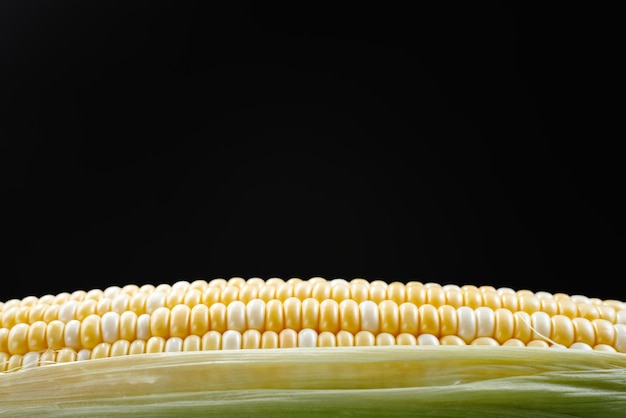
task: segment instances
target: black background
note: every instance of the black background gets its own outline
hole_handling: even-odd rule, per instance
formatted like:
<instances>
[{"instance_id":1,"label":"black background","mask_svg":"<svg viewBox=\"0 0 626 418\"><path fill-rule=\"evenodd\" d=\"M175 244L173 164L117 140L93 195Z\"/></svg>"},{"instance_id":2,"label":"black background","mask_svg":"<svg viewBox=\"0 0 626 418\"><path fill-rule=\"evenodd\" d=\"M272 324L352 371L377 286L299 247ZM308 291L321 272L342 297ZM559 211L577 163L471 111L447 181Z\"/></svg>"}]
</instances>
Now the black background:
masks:
<instances>
[{"instance_id":1,"label":"black background","mask_svg":"<svg viewBox=\"0 0 626 418\"><path fill-rule=\"evenodd\" d=\"M623 230L619 227L622 166L616 134L604 129L619 113L607 103L615 95L617 50L612 49L611 27L588 10L448 5L434 6L302 4L249 2L77 1L3 1L0 6L2 220L2 299L134 283L157 283L220 277L338 277L504 286L626 300L622 283Z\"/></svg>"}]
</instances>

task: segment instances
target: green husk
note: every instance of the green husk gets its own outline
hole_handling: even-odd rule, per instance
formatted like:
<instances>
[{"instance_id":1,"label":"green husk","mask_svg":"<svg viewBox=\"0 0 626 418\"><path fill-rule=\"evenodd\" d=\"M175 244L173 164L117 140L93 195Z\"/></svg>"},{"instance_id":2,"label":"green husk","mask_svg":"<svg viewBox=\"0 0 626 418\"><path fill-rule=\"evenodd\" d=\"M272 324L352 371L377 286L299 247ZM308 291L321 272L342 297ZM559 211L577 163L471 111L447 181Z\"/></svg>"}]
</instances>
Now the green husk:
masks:
<instances>
[{"instance_id":1,"label":"green husk","mask_svg":"<svg viewBox=\"0 0 626 418\"><path fill-rule=\"evenodd\" d=\"M68 417L79 416L133 417L202 416L248 417L253 416L347 416L370 417L410 416L439 417L611 417L626 415L626 354L563 349L469 346L390 346L337 348L241 350L148 354L44 366L0 375L0 413L13 417L24 416Z\"/></svg>"}]
</instances>

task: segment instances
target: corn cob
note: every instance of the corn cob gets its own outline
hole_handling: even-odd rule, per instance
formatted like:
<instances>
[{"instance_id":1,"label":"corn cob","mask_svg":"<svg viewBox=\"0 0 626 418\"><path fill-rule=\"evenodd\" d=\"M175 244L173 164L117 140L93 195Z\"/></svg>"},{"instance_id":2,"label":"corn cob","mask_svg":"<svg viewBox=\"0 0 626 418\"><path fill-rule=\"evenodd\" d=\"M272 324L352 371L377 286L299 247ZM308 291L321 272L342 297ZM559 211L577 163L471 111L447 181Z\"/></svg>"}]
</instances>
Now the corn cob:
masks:
<instances>
[{"instance_id":1,"label":"corn cob","mask_svg":"<svg viewBox=\"0 0 626 418\"><path fill-rule=\"evenodd\" d=\"M308 390L362 388L368 400L375 390L394 388L413 391L414 399L424 395L417 390L458 382L486 387L494 379L536 378L542 371L569 371L572 366L563 359L590 364L586 371L624 370L626 347L626 302L505 288L394 282L313 278L306 280L294 278L288 280L232 277L228 279L181 281L171 285L133 285L10 300L0 304L0 390L32 379L41 382L53 372L78 368L84 376L97 377L100 382L127 369L130 363L141 379L163 381L164 365L174 366L184 380L195 382L184 370L211 374L208 390L201 379L188 389L207 401L226 390L232 395L239 390L260 391L271 398L267 390L290 388L304 390L297 397L311 408L322 394ZM81 397L60 394L54 399L47 397L40 412L50 415L49 405L72 404L67 413L93 413ZM263 380L262 376L282 377L295 368L301 376L327 369L325 385L288 379L277 385ZM221 364L256 366L255 379L229 379L227 370L217 367ZM11 412L16 413L32 399L6 396L0 391L1 406L14 402ZM379 368L368 366L375 358L392 369L372 387L371 373L380 373ZM146 408L165 399L162 395L149 401L130 387L132 398ZM70 382L58 388L73 388L84 396L88 384L83 379L79 385ZM111 383L110 401L131 396L116 392L119 381ZM194 412L205 404L185 391L186 395L175 399L194 399ZM446 366L449 373L433 371L426 361ZM106 414L124 414L126 410L109 404ZM491 364L491 371L475 373L480 364ZM534 372L520 372L530 358ZM175 379L166 387L190 386ZM91 394L93 400L102 395L101 388ZM621 386L616 399L624 401ZM393 364L403 364L395 374ZM540 350L552 347L566 350ZM333 373L331 365L341 371ZM30 404L29 413L36 413Z\"/></svg>"}]
</instances>

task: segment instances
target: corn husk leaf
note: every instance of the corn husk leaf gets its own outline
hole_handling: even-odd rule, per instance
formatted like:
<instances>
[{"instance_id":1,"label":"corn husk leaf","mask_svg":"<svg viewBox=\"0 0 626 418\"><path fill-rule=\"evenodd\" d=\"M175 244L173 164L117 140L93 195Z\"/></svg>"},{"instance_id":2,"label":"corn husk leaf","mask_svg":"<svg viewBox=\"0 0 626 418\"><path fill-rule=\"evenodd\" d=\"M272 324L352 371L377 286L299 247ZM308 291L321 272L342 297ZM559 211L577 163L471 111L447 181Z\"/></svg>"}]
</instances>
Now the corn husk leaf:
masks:
<instances>
[{"instance_id":1,"label":"corn husk leaf","mask_svg":"<svg viewBox=\"0 0 626 418\"><path fill-rule=\"evenodd\" d=\"M207 416L239 417L262 416L342 416L375 417L407 416L436 417L603 417L626 416L626 354L563 349L471 346L381 346L336 348L240 350L147 354L51 365L0 374L0 413L10 417L28 416L65 417L84 416L123 417Z\"/></svg>"}]
</instances>

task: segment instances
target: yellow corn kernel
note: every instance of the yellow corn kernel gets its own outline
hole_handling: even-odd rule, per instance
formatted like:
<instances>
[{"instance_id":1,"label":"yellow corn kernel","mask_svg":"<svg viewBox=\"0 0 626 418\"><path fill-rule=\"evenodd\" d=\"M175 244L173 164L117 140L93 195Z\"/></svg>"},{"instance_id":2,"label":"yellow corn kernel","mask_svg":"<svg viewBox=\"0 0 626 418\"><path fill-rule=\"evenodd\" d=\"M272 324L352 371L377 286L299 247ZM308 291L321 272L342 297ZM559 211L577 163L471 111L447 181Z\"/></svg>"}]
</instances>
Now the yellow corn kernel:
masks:
<instances>
[{"instance_id":1,"label":"yellow corn kernel","mask_svg":"<svg viewBox=\"0 0 626 418\"><path fill-rule=\"evenodd\" d=\"M279 338L278 334L274 331L264 331L261 337L261 348L278 348L279 346Z\"/></svg>"},{"instance_id":2,"label":"yellow corn kernel","mask_svg":"<svg viewBox=\"0 0 626 418\"><path fill-rule=\"evenodd\" d=\"M333 334L337 333L339 329L339 305L335 300L331 299L324 299L319 305L319 331L323 332L327 331Z\"/></svg>"},{"instance_id":3,"label":"yellow corn kernel","mask_svg":"<svg viewBox=\"0 0 626 418\"><path fill-rule=\"evenodd\" d=\"M522 341L525 345L530 341L533 334L530 316L527 312L523 311L518 311L514 313L515 324L515 328L514 339Z\"/></svg>"},{"instance_id":4,"label":"yellow corn kernel","mask_svg":"<svg viewBox=\"0 0 626 418\"><path fill-rule=\"evenodd\" d=\"M351 347L355 345L354 338L354 334L350 332L344 330L340 330L337 334L336 338L338 347Z\"/></svg>"},{"instance_id":5,"label":"yellow corn kernel","mask_svg":"<svg viewBox=\"0 0 626 418\"><path fill-rule=\"evenodd\" d=\"M401 333L396 337L396 341L397 345L416 345L417 341L416 337L412 334L406 333Z\"/></svg>"},{"instance_id":6,"label":"yellow corn kernel","mask_svg":"<svg viewBox=\"0 0 626 418\"><path fill-rule=\"evenodd\" d=\"M494 311L495 319L495 330L494 337L501 345L514 337L515 323L515 319L512 312L505 308L500 308Z\"/></svg>"},{"instance_id":7,"label":"yellow corn kernel","mask_svg":"<svg viewBox=\"0 0 626 418\"><path fill-rule=\"evenodd\" d=\"M283 303L285 324L285 327L299 332L302 328L302 319L301 300L295 297L288 297ZM265 315L265 305L260 299L257 303L255 318L259 318L255 322L255 326L252 328L258 329L262 331L264 326L263 324Z\"/></svg>"},{"instance_id":8,"label":"yellow corn kernel","mask_svg":"<svg viewBox=\"0 0 626 418\"><path fill-rule=\"evenodd\" d=\"M129 340L121 339L116 341L111 344L110 352L110 356L112 357L125 356L129 354L130 344Z\"/></svg>"},{"instance_id":9,"label":"yellow corn kernel","mask_svg":"<svg viewBox=\"0 0 626 418\"><path fill-rule=\"evenodd\" d=\"M375 337L373 333L369 331L364 330L356 333L355 338L355 346L374 346L376 341L375 342Z\"/></svg>"},{"instance_id":10,"label":"yellow corn kernel","mask_svg":"<svg viewBox=\"0 0 626 418\"><path fill-rule=\"evenodd\" d=\"M588 319L576 317L572 321L575 333L575 342L581 342L587 344L592 347L596 344L596 340L595 331L592 324Z\"/></svg>"},{"instance_id":11,"label":"yellow corn kernel","mask_svg":"<svg viewBox=\"0 0 626 418\"><path fill-rule=\"evenodd\" d=\"M454 308L459 308L457 307L463 306L463 292L460 287L456 285L451 285L449 284L442 287L445 291L446 299L446 305L450 305Z\"/></svg>"},{"instance_id":12,"label":"yellow corn kernel","mask_svg":"<svg viewBox=\"0 0 626 418\"><path fill-rule=\"evenodd\" d=\"M568 347L575 342L575 329L572 320L568 317L564 315L555 315L551 317L552 325L552 332L550 335L550 339L557 343L562 345Z\"/></svg>"},{"instance_id":13,"label":"yellow corn kernel","mask_svg":"<svg viewBox=\"0 0 626 418\"><path fill-rule=\"evenodd\" d=\"M147 340L145 350L146 353L161 353L164 351L165 347L165 338L161 336L152 336Z\"/></svg>"},{"instance_id":14,"label":"yellow corn kernel","mask_svg":"<svg viewBox=\"0 0 626 418\"><path fill-rule=\"evenodd\" d=\"M371 283L369 287L369 300L374 302L374 303L378 304L387 298L387 285L379 282L377 283Z\"/></svg>"},{"instance_id":15,"label":"yellow corn kernel","mask_svg":"<svg viewBox=\"0 0 626 418\"><path fill-rule=\"evenodd\" d=\"M229 284L221 290L221 295L220 300L223 304L228 306L231 302L239 300L238 299L240 287L233 285Z\"/></svg>"},{"instance_id":16,"label":"yellow corn kernel","mask_svg":"<svg viewBox=\"0 0 626 418\"><path fill-rule=\"evenodd\" d=\"M396 345L396 340L394 336L392 334L384 332L382 332L377 335L376 334L375 344L378 346L387 346Z\"/></svg>"},{"instance_id":17,"label":"yellow corn kernel","mask_svg":"<svg viewBox=\"0 0 626 418\"><path fill-rule=\"evenodd\" d=\"M304 329L308 328L313 329L318 329L319 323L320 304L318 300L310 297L303 300L301 305L302 327Z\"/></svg>"},{"instance_id":18,"label":"yellow corn kernel","mask_svg":"<svg viewBox=\"0 0 626 418\"><path fill-rule=\"evenodd\" d=\"M276 289L275 298L280 300L284 302L287 298L293 297L293 285L286 283L282 283L278 285ZM243 299L240 295L240 300L244 301L243 300Z\"/></svg>"},{"instance_id":19,"label":"yellow corn kernel","mask_svg":"<svg viewBox=\"0 0 626 418\"><path fill-rule=\"evenodd\" d=\"M483 301L482 294L479 289L475 286L469 285L465 285L461 288L463 292L463 301L464 305L472 309L476 309L478 307L482 305Z\"/></svg>"},{"instance_id":20,"label":"yellow corn kernel","mask_svg":"<svg viewBox=\"0 0 626 418\"><path fill-rule=\"evenodd\" d=\"M100 321L101 319L99 315L94 314L90 315L83 320L80 325L80 342L81 346L88 349L92 349L98 344L102 341L102 335L100 325Z\"/></svg>"},{"instance_id":21,"label":"yellow corn kernel","mask_svg":"<svg viewBox=\"0 0 626 418\"><path fill-rule=\"evenodd\" d=\"M43 317L48 305L42 304L36 304L30 308L28 316L28 322L31 324L37 321L43 321ZM0 323L0 328L4 327L3 326L1 322ZM0 322L2 317L0 314Z\"/></svg>"},{"instance_id":22,"label":"yellow corn kernel","mask_svg":"<svg viewBox=\"0 0 626 418\"><path fill-rule=\"evenodd\" d=\"M28 347L28 351L34 352L39 351L45 350L47 347L47 341L46 334L47 324L42 321L37 321L29 325L27 341Z\"/></svg>"},{"instance_id":23,"label":"yellow corn kernel","mask_svg":"<svg viewBox=\"0 0 626 418\"><path fill-rule=\"evenodd\" d=\"M329 331L324 331L319 334L318 339L318 346L321 347L336 347L337 343L336 334L333 333Z\"/></svg>"},{"instance_id":24,"label":"yellow corn kernel","mask_svg":"<svg viewBox=\"0 0 626 418\"><path fill-rule=\"evenodd\" d=\"M446 298L445 291L441 287L441 286L437 284L430 283L425 286L427 303L437 307L444 305L446 302Z\"/></svg>"},{"instance_id":25,"label":"yellow corn kernel","mask_svg":"<svg viewBox=\"0 0 626 418\"><path fill-rule=\"evenodd\" d=\"M92 314L96 314L97 310L97 301L93 299L87 299L80 302L76 308L75 315L75 319L82 321L88 316Z\"/></svg>"},{"instance_id":26,"label":"yellow corn kernel","mask_svg":"<svg viewBox=\"0 0 626 418\"><path fill-rule=\"evenodd\" d=\"M135 340L130 344L129 351L129 355L133 355L142 354L146 352L146 341L145 341L141 339L137 339L139 340Z\"/></svg>"},{"instance_id":27,"label":"yellow corn kernel","mask_svg":"<svg viewBox=\"0 0 626 418\"><path fill-rule=\"evenodd\" d=\"M183 342L183 351L200 351L202 348L202 343L201 338L200 336L191 334L191 335L186 336Z\"/></svg>"},{"instance_id":28,"label":"yellow corn kernel","mask_svg":"<svg viewBox=\"0 0 626 418\"><path fill-rule=\"evenodd\" d=\"M292 329L286 329L281 330L278 335L279 339L279 347L284 348L293 348L298 347L298 332Z\"/></svg>"},{"instance_id":29,"label":"yellow corn kernel","mask_svg":"<svg viewBox=\"0 0 626 418\"><path fill-rule=\"evenodd\" d=\"M405 302L399 306L400 332L415 335L419 333L420 326L419 317L419 313L417 305L410 302Z\"/></svg>"},{"instance_id":30,"label":"yellow corn kernel","mask_svg":"<svg viewBox=\"0 0 626 418\"><path fill-rule=\"evenodd\" d=\"M484 337L479 337L472 341L470 345L480 345L495 346L499 346L500 344L494 339L490 337L488 337L482 336Z\"/></svg>"},{"instance_id":31,"label":"yellow corn kernel","mask_svg":"<svg viewBox=\"0 0 626 418\"><path fill-rule=\"evenodd\" d=\"M17 354L22 355L28 353L28 339L29 325L25 323L20 323L14 325L10 330L8 334L8 340L7 347L9 354L13 355Z\"/></svg>"},{"instance_id":32,"label":"yellow corn kernel","mask_svg":"<svg viewBox=\"0 0 626 418\"><path fill-rule=\"evenodd\" d=\"M460 337L456 335L444 335L440 340L440 344L443 345L451 345L456 346L467 345L467 343Z\"/></svg>"},{"instance_id":33,"label":"yellow corn kernel","mask_svg":"<svg viewBox=\"0 0 626 418\"><path fill-rule=\"evenodd\" d=\"M170 330L170 309L166 307L157 307L151 315L150 320L150 331L152 336L159 337L168 338Z\"/></svg>"},{"instance_id":34,"label":"yellow corn kernel","mask_svg":"<svg viewBox=\"0 0 626 418\"><path fill-rule=\"evenodd\" d=\"M284 315L282 303L278 299L273 299L266 303L266 308L265 329L269 331L273 331L277 333L281 331L284 327ZM303 318L305 314L303 305ZM304 323L304 317L303 320Z\"/></svg>"},{"instance_id":35,"label":"yellow corn kernel","mask_svg":"<svg viewBox=\"0 0 626 418\"><path fill-rule=\"evenodd\" d=\"M438 309L440 320L441 328L440 332L442 336L451 335L457 334L458 330L458 321L457 310L453 306L449 305L441 305Z\"/></svg>"},{"instance_id":36,"label":"yellow corn kernel","mask_svg":"<svg viewBox=\"0 0 626 418\"><path fill-rule=\"evenodd\" d=\"M189 322L191 310L188 305L184 304L177 304L171 309L170 314L170 328L169 333L171 337L176 337L185 338L190 332Z\"/></svg>"},{"instance_id":37,"label":"yellow corn kernel","mask_svg":"<svg viewBox=\"0 0 626 418\"><path fill-rule=\"evenodd\" d=\"M256 329L246 329L242 335L242 349L259 349L261 346L261 332Z\"/></svg>"},{"instance_id":38,"label":"yellow corn kernel","mask_svg":"<svg viewBox=\"0 0 626 418\"><path fill-rule=\"evenodd\" d=\"M296 297L301 300L303 300L311 297L313 283L309 281L302 281L295 284L293 294Z\"/></svg>"},{"instance_id":39,"label":"yellow corn kernel","mask_svg":"<svg viewBox=\"0 0 626 418\"><path fill-rule=\"evenodd\" d=\"M339 310L340 328L353 334L356 334L359 330L361 326L359 306L355 300L351 299L347 299L342 301L339 305Z\"/></svg>"},{"instance_id":40,"label":"yellow corn kernel","mask_svg":"<svg viewBox=\"0 0 626 418\"><path fill-rule=\"evenodd\" d=\"M311 291L311 297L317 300L321 303L325 300L330 299L331 295L331 288L330 283L326 282L327 281L323 281L314 284Z\"/></svg>"},{"instance_id":41,"label":"yellow corn kernel","mask_svg":"<svg viewBox=\"0 0 626 418\"><path fill-rule=\"evenodd\" d=\"M387 299L391 300L397 304L398 306L406 301L405 287L403 283L397 282L393 282L388 285L387 290Z\"/></svg>"},{"instance_id":42,"label":"yellow corn kernel","mask_svg":"<svg viewBox=\"0 0 626 418\"><path fill-rule=\"evenodd\" d=\"M603 319L598 318L591 321L595 336L596 336L596 346L600 344L607 345L613 347L615 342L615 338L616 334L614 325L610 321Z\"/></svg>"},{"instance_id":43,"label":"yellow corn kernel","mask_svg":"<svg viewBox=\"0 0 626 418\"><path fill-rule=\"evenodd\" d=\"M351 297L349 283L337 282L331 286L331 298L335 300L340 303L344 300L350 299Z\"/></svg>"},{"instance_id":44,"label":"yellow corn kernel","mask_svg":"<svg viewBox=\"0 0 626 418\"><path fill-rule=\"evenodd\" d=\"M395 337L399 332L400 328L399 309L395 301L389 300L385 300L379 303L380 331L382 333L387 333Z\"/></svg>"},{"instance_id":45,"label":"yellow corn kernel","mask_svg":"<svg viewBox=\"0 0 626 418\"><path fill-rule=\"evenodd\" d=\"M189 324L189 330L190 334L198 336L203 336L210 329L209 310L208 306L203 304L199 304L194 306L190 311Z\"/></svg>"},{"instance_id":46,"label":"yellow corn kernel","mask_svg":"<svg viewBox=\"0 0 626 418\"><path fill-rule=\"evenodd\" d=\"M107 342L101 342L96 345L91 351L91 359L93 359L106 358L111 357L111 344Z\"/></svg>"},{"instance_id":47,"label":"yellow corn kernel","mask_svg":"<svg viewBox=\"0 0 626 418\"><path fill-rule=\"evenodd\" d=\"M138 318L136 313L130 310L125 312L120 315L119 323L120 329L119 334L120 338L125 340L132 341L136 339L137 322Z\"/></svg>"},{"instance_id":48,"label":"yellow corn kernel","mask_svg":"<svg viewBox=\"0 0 626 418\"><path fill-rule=\"evenodd\" d=\"M217 302L209 307L209 312L210 330L216 331L220 333L224 332L227 328L227 309L225 305L221 302Z\"/></svg>"}]
</instances>

